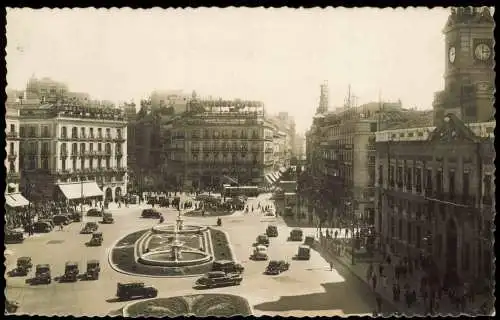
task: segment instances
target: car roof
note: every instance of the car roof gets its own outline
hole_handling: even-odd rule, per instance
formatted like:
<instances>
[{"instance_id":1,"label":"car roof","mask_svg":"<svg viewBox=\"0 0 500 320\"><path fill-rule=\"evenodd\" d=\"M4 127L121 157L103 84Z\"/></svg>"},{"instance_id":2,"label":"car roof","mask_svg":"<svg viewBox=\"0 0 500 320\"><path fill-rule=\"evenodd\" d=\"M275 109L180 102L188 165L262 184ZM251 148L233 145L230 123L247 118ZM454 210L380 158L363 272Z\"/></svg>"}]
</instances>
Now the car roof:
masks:
<instances>
[{"instance_id":1,"label":"car roof","mask_svg":"<svg viewBox=\"0 0 500 320\"><path fill-rule=\"evenodd\" d=\"M23 257L19 257L18 260L31 260L31 257L25 256L21 256Z\"/></svg>"},{"instance_id":2,"label":"car roof","mask_svg":"<svg viewBox=\"0 0 500 320\"><path fill-rule=\"evenodd\" d=\"M258 249L263 249L267 250L267 247L263 245L259 245L255 247Z\"/></svg>"},{"instance_id":3,"label":"car roof","mask_svg":"<svg viewBox=\"0 0 500 320\"><path fill-rule=\"evenodd\" d=\"M48 264L38 264L37 263L36 268L50 268L50 265Z\"/></svg>"},{"instance_id":4,"label":"car roof","mask_svg":"<svg viewBox=\"0 0 500 320\"><path fill-rule=\"evenodd\" d=\"M102 231L94 231L93 234L96 235L102 235Z\"/></svg>"},{"instance_id":5,"label":"car roof","mask_svg":"<svg viewBox=\"0 0 500 320\"><path fill-rule=\"evenodd\" d=\"M310 246L306 245L300 245L299 248L303 248L310 249Z\"/></svg>"},{"instance_id":6,"label":"car roof","mask_svg":"<svg viewBox=\"0 0 500 320\"><path fill-rule=\"evenodd\" d=\"M143 286L145 285L144 282L131 282L127 283L118 283L118 286Z\"/></svg>"},{"instance_id":7,"label":"car roof","mask_svg":"<svg viewBox=\"0 0 500 320\"><path fill-rule=\"evenodd\" d=\"M78 263L74 261L69 261L64 264L67 266L74 265L78 265Z\"/></svg>"},{"instance_id":8,"label":"car roof","mask_svg":"<svg viewBox=\"0 0 500 320\"><path fill-rule=\"evenodd\" d=\"M209 277L214 276L222 276L220 275L224 276L225 274L225 272L221 271L211 271L207 273L208 278Z\"/></svg>"},{"instance_id":9,"label":"car roof","mask_svg":"<svg viewBox=\"0 0 500 320\"><path fill-rule=\"evenodd\" d=\"M299 228L295 228L291 231L301 231L303 230Z\"/></svg>"},{"instance_id":10,"label":"car roof","mask_svg":"<svg viewBox=\"0 0 500 320\"><path fill-rule=\"evenodd\" d=\"M100 261L96 259L91 259L93 260L89 260L88 259L87 264L95 264L93 263L99 264L100 262Z\"/></svg>"}]
</instances>

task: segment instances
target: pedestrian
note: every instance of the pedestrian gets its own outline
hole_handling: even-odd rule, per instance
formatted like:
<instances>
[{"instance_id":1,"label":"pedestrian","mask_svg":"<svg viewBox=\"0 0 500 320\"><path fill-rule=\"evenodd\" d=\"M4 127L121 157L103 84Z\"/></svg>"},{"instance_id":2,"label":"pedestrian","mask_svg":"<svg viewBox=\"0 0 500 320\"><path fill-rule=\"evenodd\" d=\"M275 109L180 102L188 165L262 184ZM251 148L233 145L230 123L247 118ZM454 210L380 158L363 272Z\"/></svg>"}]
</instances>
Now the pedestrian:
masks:
<instances>
[{"instance_id":1,"label":"pedestrian","mask_svg":"<svg viewBox=\"0 0 500 320\"><path fill-rule=\"evenodd\" d=\"M370 263L369 268L368 266L366 277L367 277L367 281L369 281L371 279L373 272L373 265L374 264Z\"/></svg>"},{"instance_id":2,"label":"pedestrian","mask_svg":"<svg viewBox=\"0 0 500 320\"><path fill-rule=\"evenodd\" d=\"M59 225L60 231L63 231L63 224L62 221Z\"/></svg>"},{"instance_id":3,"label":"pedestrian","mask_svg":"<svg viewBox=\"0 0 500 320\"><path fill-rule=\"evenodd\" d=\"M330 271L333 271L333 263L331 260L329 264L330 264Z\"/></svg>"},{"instance_id":4,"label":"pedestrian","mask_svg":"<svg viewBox=\"0 0 500 320\"><path fill-rule=\"evenodd\" d=\"M372 283L373 289L375 292L377 285L377 277L375 273L372 278Z\"/></svg>"},{"instance_id":5,"label":"pedestrian","mask_svg":"<svg viewBox=\"0 0 500 320\"><path fill-rule=\"evenodd\" d=\"M382 300L380 296L378 294L376 297L377 309L378 313L381 313L382 311Z\"/></svg>"}]
</instances>

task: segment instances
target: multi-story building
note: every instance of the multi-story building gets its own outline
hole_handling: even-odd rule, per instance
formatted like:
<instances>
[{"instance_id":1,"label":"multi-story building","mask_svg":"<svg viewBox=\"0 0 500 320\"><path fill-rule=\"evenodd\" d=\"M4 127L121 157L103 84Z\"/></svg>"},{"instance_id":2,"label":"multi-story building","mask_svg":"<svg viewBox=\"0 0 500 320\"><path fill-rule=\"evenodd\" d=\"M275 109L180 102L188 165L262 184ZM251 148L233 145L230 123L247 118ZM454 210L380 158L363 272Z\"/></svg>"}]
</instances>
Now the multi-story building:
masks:
<instances>
[{"instance_id":1,"label":"multi-story building","mask_svg":"<svg viewBox=\"0 0 500 320\"><path fill-rule=\"evenodd\" d=\"M6 169L6 187L5 192L6 208L6 218L8 223L11 224L15 214L18 213L19 209L28 205L29 203L26 198L21 195L19 188L20 179L19 164L19 130L20 126L19 115L19 110L17 106L12 104L7 103L5 116L6 124L5 134L6 136L6 157L4 161L4 165Z\"/></svg>"},{"instance_id":2,"label":"multi-story building","mask_svg":"<svg viewBox=\"0 0 500 320\"><path fill-rule=\"evenodd\" d=\"M20 156L21 180L21 186L28 198L37 199L45 199L49 198L73 200L83 198L102 197L104 191L104 197L106 201L116 200L127 192L127 174L126 170L127 162L127 123L122 110L82 104L59 103L54 104L32 105L23 105L20 110L21 122L20 130L21 146Z\"/></svg>"},{"instance_id":3,"label":"multi-story building","mask_svg":"<svg viewBox=\"0 0 500 320\"><path fill-rule=\"evenodd\" d=\"M273 172L274 158L273 137L274 129L273 124L265 120L262 102L235 100L231 101L219 100L199 100L194 97L188 105L190 112L166 121L162 125L163 129L165 154L167 158L164 169L167 181L175 181L177 188L218 188L224 183L237 183L245 185L257 185L265 183L265 176Z\"/></svg>"},{"instance_id":4,"label":"multi-story building","mask_svg":"<svg viewBox=\"0 0 500 320\"><path fill-rule=\"evenodd\" d=\"M68 86L64 83L56 81L46 77L41 79L38 79L33 76L29 80L27 84L24 99L29 100L37 99L44 103L55 103L56 101L60 101L67 98L68 90Z\"/></svg>"},{"instance_id":5,"label":"multi-story building","mask_svg":"<svg viewBox=\"0 0 500 320\"><path fill-rule=\"evenodd\" d=\"M151 103L151 111L156 110L162 108L172 108L175 114L180 114L187 111L187 106L190 99L190 95L185 93L181 90L171 90L161 91L157 90L152 92L150 97Z\"/></svg>"},{"instance_id":6,"label":"multi-story building","mask_svg":"<svg viewBox=\"0 0 500 320\"><path fill-rule=\"evenodd\" d=\"M453 279L456 271L462 278L489 279L492 275L492 230L495 209L493 176L495 168L494 162L495 154L493 145L495 122L465 124L453 114L447 114L438 127L424 127L383 131L377 133L377 190L376 206L377 210L375 228L380 235L386 251L416 257L421 253L429 255L433 258L441 275L446 279Z\"/></svg>"}]
</instances>

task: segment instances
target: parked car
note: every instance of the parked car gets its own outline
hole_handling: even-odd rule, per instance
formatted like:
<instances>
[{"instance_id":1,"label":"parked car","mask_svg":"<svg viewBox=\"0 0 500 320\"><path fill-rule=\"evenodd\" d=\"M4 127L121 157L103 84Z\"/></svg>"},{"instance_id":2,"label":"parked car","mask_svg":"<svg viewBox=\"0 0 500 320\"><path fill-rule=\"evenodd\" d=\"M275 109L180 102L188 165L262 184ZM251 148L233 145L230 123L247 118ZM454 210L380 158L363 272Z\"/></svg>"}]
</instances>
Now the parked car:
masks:
<instances>
[{"instance_id":1,"label":"parked car","mask_svg":"<svg viewBox=\"0 0 500 320\"><path fill-rule=\"evenodd\" d=\"M19 304L15 301L9 300L6 298L5 299L5 313L6 315L15 313L18 309L19 308Z\"/></svg>"},{"instance_id":2,"label":"parked car","mask_svg":"<svg viewBox=\"0 0 500 320\"><path fill-rule=\"evenodd\" d=\"M33 223L33 232L36 233L47 233L52 231L53 229L53 228L52 224L46 221L40 221Z\"/></svg>"},{"instance_id":3,"label":"parked car","mask_svg":"<svg viewBox=\"0 0 500 320\"><path fill-rule=\"evenodd\" d=\"M304 242L304 244L309 246L312 247L314 245L315 239L313 236L306 236Z\"/></svg>"},{"instance_id":4,"label":"parked car","mask_svg":"<svg viewBox=\"0 0 500 320\"><path fill-rule=\"evenodd\" d=\"M134 298L153 298L157 296L158 290L152 286L145 286L145 284L141 282L134 282L130 283L117 283L117 289L116 296L121 300L126 300Z\"/></svg>"},{"instance_id":5,"label":"parked car","mask_svg":"<svg viewBox=\"0 0 500 320\"><path fill-rule=\"evenodd\" d=\"M34 284L50 284L51 282L51 274L50 265L46 264L37 264L35 268L35 276L32 280L33 285Z\"/></svg>"},{"instance_id":6,"label":"parked car","mask_svg":"<svg viewBox=\"0 0 500 320\"><path fill-rule=\"evenodd\" d=\"M108 212L104 212L102 216L101 224L112 224L114 223L114 219L112 215L112 213Z\"/></svg>"},{"instance_id":7,"label":"parked car","mask_svg":"<svg viewBox=\"0 0 500 320\"><path fill-rule=\"evenodd\" d=\"M18 243L22 243L24 240L24 236L23 232L7 229L5 231L5 235L4 242L7 244Z\"/></svg>"},{"instance_id":8,"label":"parked car","mask_svg":"<svg viewBox=\"0 0 500 320\"><path fill-rule=\"evenodd\" d=\"M296 255L297 260L309 260L310 258L310 247L307 245L300 245L298 249L297 257Z\"/></svg>"},{"instance_id":9,"label":"parked car","mask_svg":"<svg viewBox=\"0 0 500 320\"><path fill-rule=\"evenodd\" d=\"M89 260L87 263L87 269L85 274L85 278L88 280L98 280L99 278L100 268L100 264L99 260Z\"/></svg>"},{"instance_id":10,"label":"parked car","mask_svg":"<svg viewBox=\"0 0 500 320\"><path fill-rule=\"evenodd\" d=\"M289 240L292 241L302 241L303 239L303 231L299 228L295 228L290 232L290 236Z\"/></svg>"},{"instance_id":11,"label":"parked car","mask_svg":"<svg viewBox=\"0 0 500 320\"><path fill-rule=\"evenodd\" d=\"M52 220L55 226L56 225L60 225L61 223L65 225L67 225L71 223L71 220L69 216L65 215L56 215L54 216L53 216Z\"/></svg>"},{"instance_id":12,"label":"parked car","mask_svg":"<svg viewBox=\"0 0 500 320\"><path fill-rule=\"evenodd\" d=\"M98 230L98 224L95 222L87 222L80 232L82 234L90 234Z\"/></svg>"},{"instance_id":13,"label":"parked car","mask_svg":"<svg viewBox=\"0 0 500 320\"><path fill-rule=\"evenodd\" d=\"M78 263L73 261L69 261L65 263L65 270L63 276L61 277L61 281L68 282L76 282L79 274L79 270Z\"/></svg>"},{"instance_id":14,"label":"parked car","mask_svg":"<svg viewBox=\"0 0 500 320\"><path fill-rule=\"evenodd\" d=\"M222 271L211 271L206 274L197 280L195 284L197 286L209 288L221 286L234 285L239 285L243 279L241 275L237 273L226 273Z\"/></svg>"},{"instance_id":15,"label":"parked car","mask_svg":"<svg viewBox=\"0 0 500 320\"><path fill-rule=\"evenodd\" d=\"M74 212L70 212L69 215L70 219L75 222L81 222L82 218L82 214L81 212L73 211Z\"/></svg>"},{"instance_id":16,"label":"parked car","mask_svg":"<svg viewBox=\"0 0 500 320\"><path fill-rule=\"evenodd\" d=\"M256 239L257 246L258 245L270 246L269 245L269 237L265 234L260 234Z\"/></svg>"},{"instance_id":17,"label":"parked car","mask_svg":"<svg viewBox=\"0 0 500 320\"><path fill-rule=\"evenodd\" d=\"M212 271L221 271L227 273L243 273L244 269L242 265L231 260L218 260L213 262Z\"/></svg>"},{"instance_id":18,"label":"parked car","mask_svg":"<svg viewBox=\"0 0 500 320\"><path fill-rule=\"evenodd\" d=\"M141 217L144 218L153 218L158 219L161 217L161 213L154 209L144 209L142 212Z\"/></svg>"},{"instance_id":19,"label":"parked car","mask_svg":"<svg viewBox=\"0 0 500 320\"><path fill-rule=\"evenodd\" d=\"M98 231L96 231L92 233L92 236L90 240L87 244L89 245L87 246L101 246L103 241L103 236L102 232Z\"/></svg>"},{"instance_id":20,"label":"parked car","mask_svg":"<svg viewBox=\"0 0 500 320\"><path fill-rule=\"evenodd\" d=\"M278 237L278 229L276 225L269 225L266 230L266 235L269 237Z\"/></svg>"},{"instance_id":21,"label":"parked car","mask_svg":"<svg viewBox=\"0 0 500 320\"><path fill-rule=\"evenodd\" d=\"M251 256L250 255L250 259L255 260L268 260L267 247L263 245L259 245L255 247L253 252Z\"/></svg>"},{"instance_id":22,"label":"parked car","mask_svg":"<svg viewBox=\"0 0 500 320\"><path fill-rule=\"evenodd\" d=\"M284 260L271 260L266 268L265 273L265 274L272 275L277 275L289 269L290 264Z\"/></svg>"},{"instance_id":23,"label":"parked car","mask_svg":"<svg viewBox=\"0 0 500 320\"><path fill-rule=\"evenodd\" d=\"M21 257L17 259L16 268L11 272L11 276L26 276L29 272L30 270L33 266L31 257L30 257L24 256L26 257Z\"/></svg>"},{"instance_id":24,"label":"parked car","mask_svg":"<svg viewBox=\"0 0 500 320\"><path fill-rule=\"evenodd\" d=\"M53 230L55 226L55 225L52 219L43 219L38 221L43 222L44 222L49 224Z\"/></svg>"},{"instance_id":25,"label":"parked car","mask_svg":"<svg viewBox=\"0 0 500 320\"><path fill-rule=\"evenodd\" d=\"M87 216L101 217L102 215L102 211L96 208L92 208L87 211Z\"/></svg>"}]
</instances>

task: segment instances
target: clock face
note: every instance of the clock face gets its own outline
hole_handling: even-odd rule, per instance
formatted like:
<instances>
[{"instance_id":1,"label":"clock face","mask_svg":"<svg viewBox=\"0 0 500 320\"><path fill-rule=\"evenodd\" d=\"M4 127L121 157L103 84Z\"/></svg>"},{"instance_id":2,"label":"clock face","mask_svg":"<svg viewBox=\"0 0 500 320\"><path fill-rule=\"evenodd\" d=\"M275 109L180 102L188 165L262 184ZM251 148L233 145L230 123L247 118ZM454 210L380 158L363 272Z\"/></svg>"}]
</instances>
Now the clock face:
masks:
<instances>
[{"instance_id":1,"label":"clock face","mask_svg":"<svg viewBox=\"0 0 500 320\"><path fill-rule=\"evenodd\" d=\"M450 63L454 63L456 56L456 51L455 47L451 46L453 47L450 47L449 52L449 59Z\"/></svg>"},{"instance_id":2,"label":"clock face","mask_svg":"<svg viewBox=\"0 0 500 320\"><path fill-rule=\"evenodd\" d=\"M488 60L491 56L491 48L486 44L482 43L482 44L477 45L474 52L476 58L482 61L484 61Z\"/></svg>"}]
</instances>

